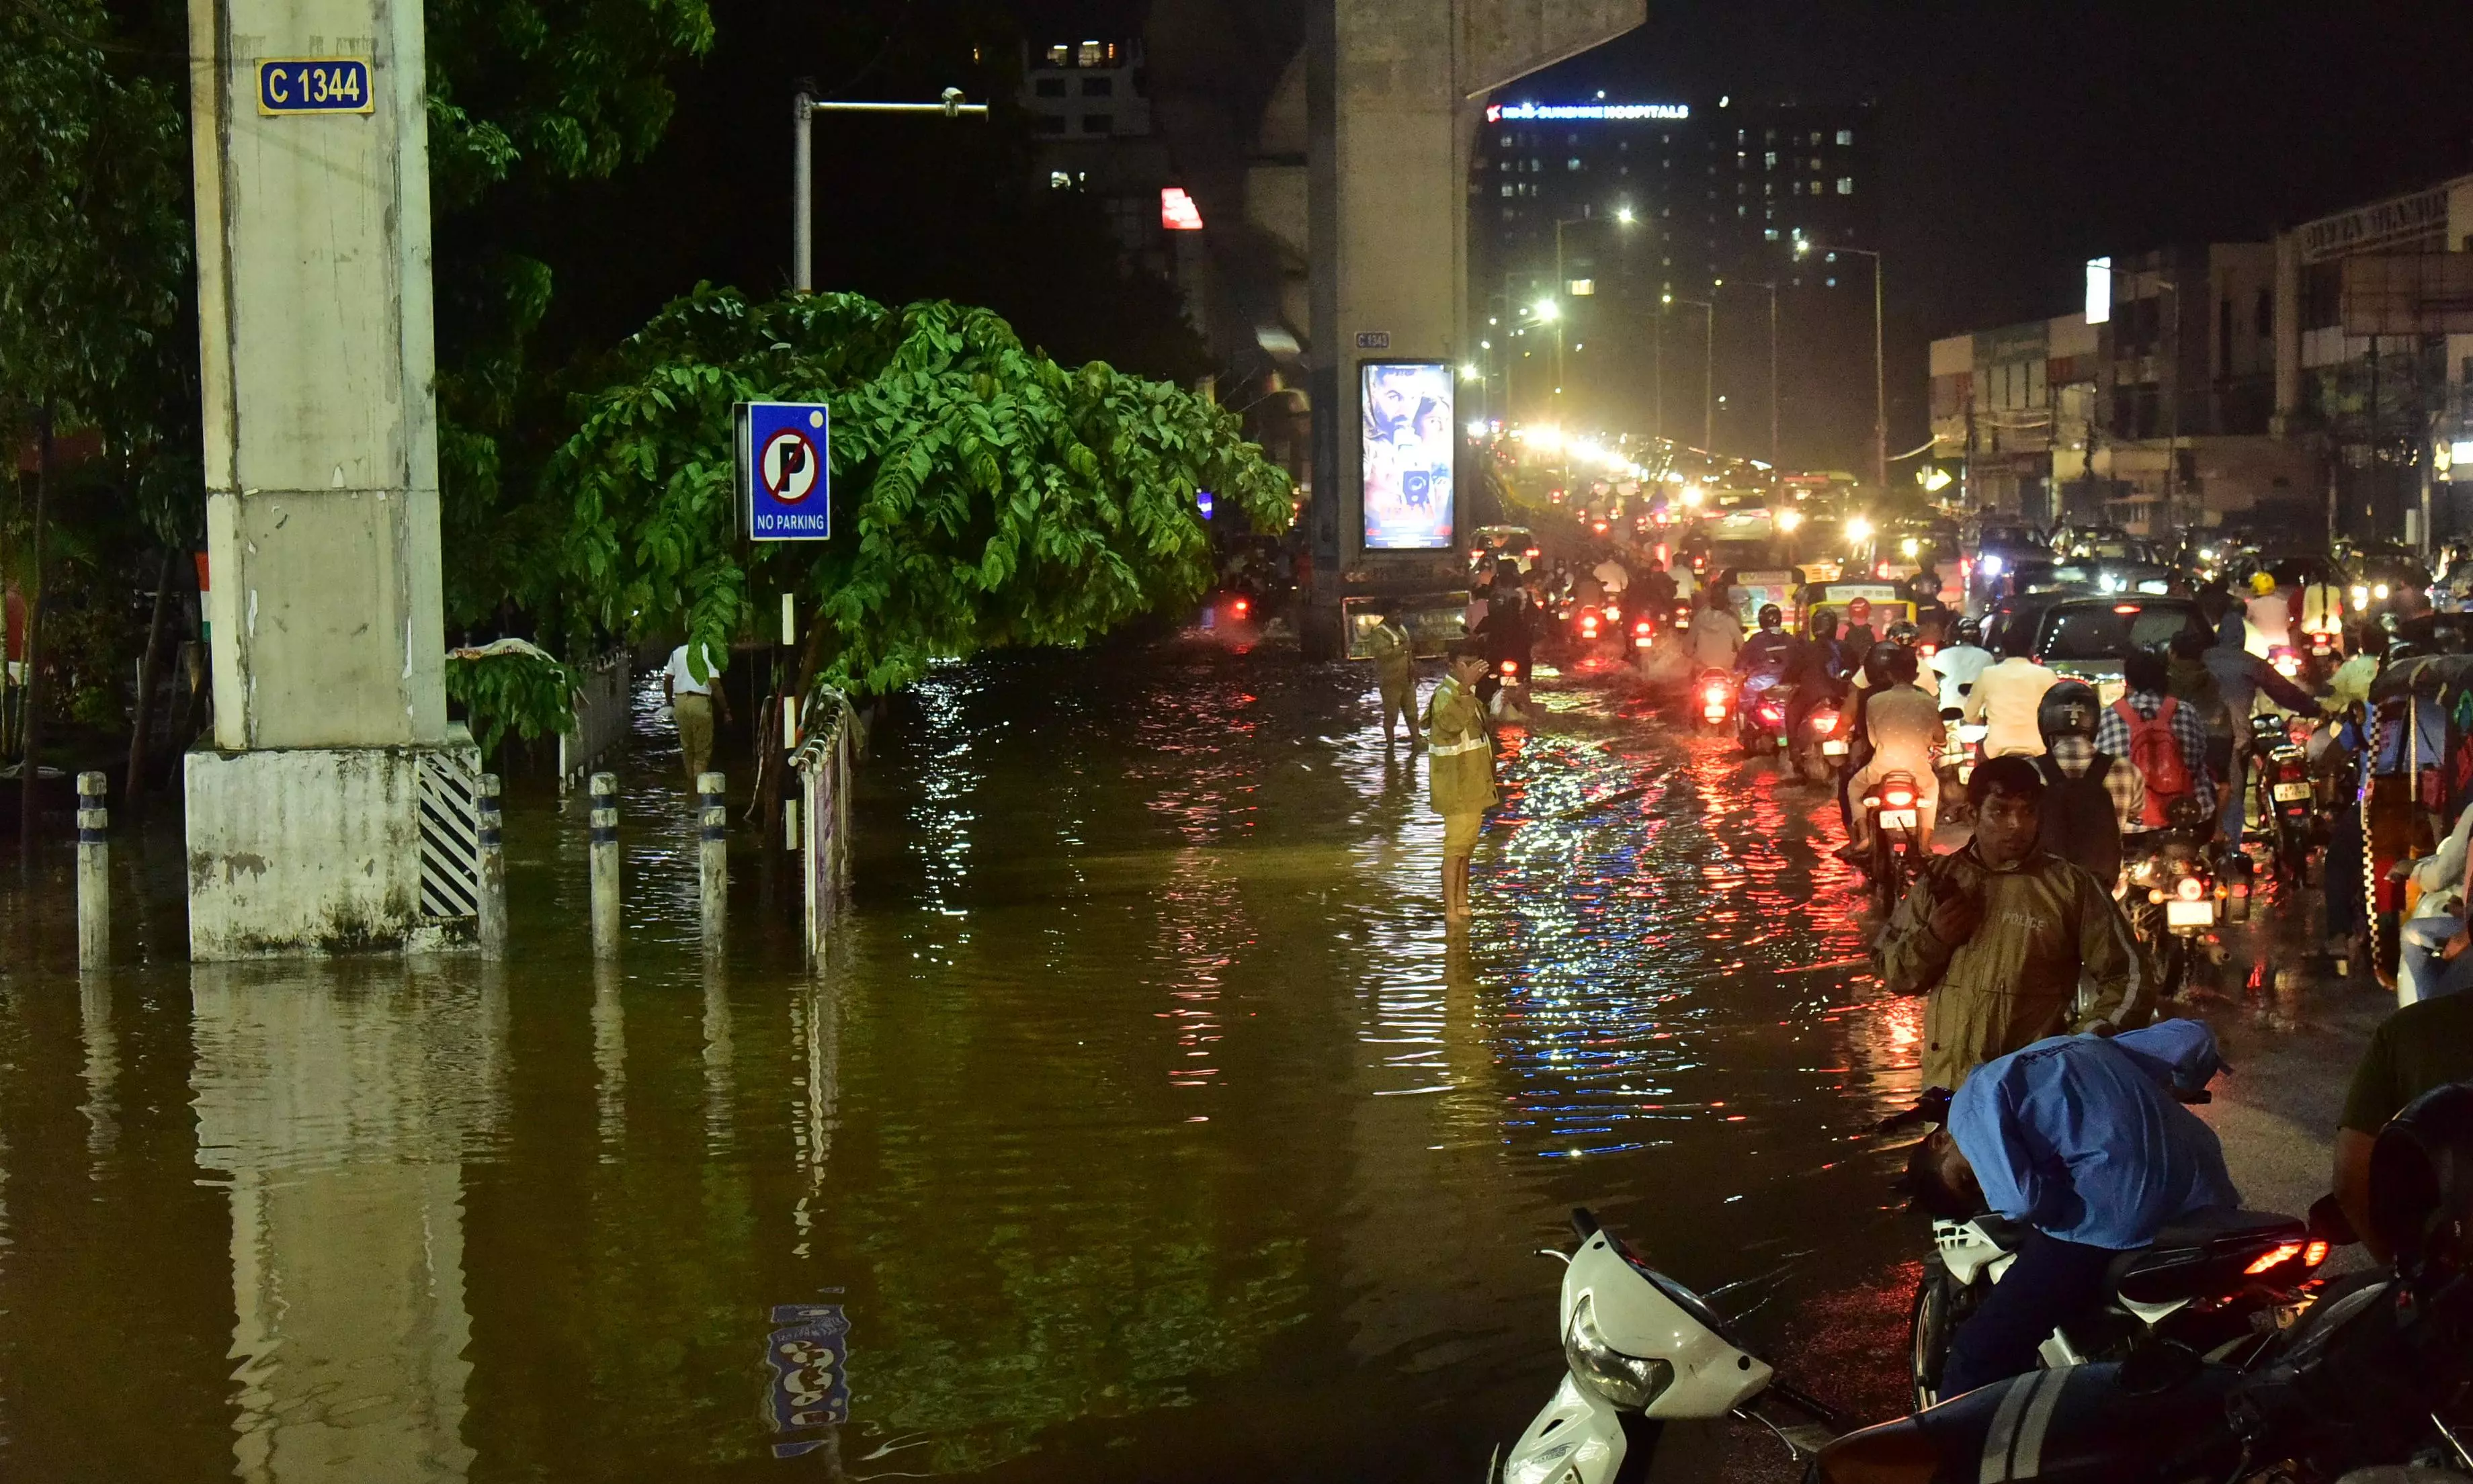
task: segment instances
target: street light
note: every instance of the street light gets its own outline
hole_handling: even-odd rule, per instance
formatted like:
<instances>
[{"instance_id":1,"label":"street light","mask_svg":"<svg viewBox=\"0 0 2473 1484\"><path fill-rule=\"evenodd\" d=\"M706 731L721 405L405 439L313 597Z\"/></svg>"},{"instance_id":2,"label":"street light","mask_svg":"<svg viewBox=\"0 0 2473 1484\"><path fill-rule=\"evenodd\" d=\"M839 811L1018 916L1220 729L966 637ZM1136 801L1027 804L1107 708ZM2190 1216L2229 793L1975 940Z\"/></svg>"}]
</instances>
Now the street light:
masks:
<instances>
[{"instance_id":1,"label":"street light","mask_svg":"<svg viewBox=\"0 0 2473 1484\"><path fill-rule=\"evenodd\" d=\"M849 102L816 100L806 83L794 95L793 204L794 220L792 274L794 292L803 295L812 292L812 121L817 114L833 112L930 114L951 119L964 117L988 118L988 105L966 103L960 88L947 87L935 103Z\"/></svg>"},{"instance_id":2,"label":"street light","mask_svg":"<svg viewBox=\"0 0 2473 1484\"><path fill-rule=\"evenodd\" d=\"M1714 413L1716 397L1714 383L1714 302L1679 298L1669 292L1662 294L1661 302L1665 307L1678 304L1701 308L1704 312L1704 414L1703 451L1714 455Z\"/></svg>"},{"instance_id":3,"label":"street light","mask_svg":"<svg viewBox=\"0 0 2473 1484\"><path fill-rule=\"evenodd\" d=\"M1827 250L1831 262L1837 251L1849 252L1870 258L1874 271L1876 415L1875 419L1875 468L1876 490L1885 492L1887 489L1885 360L1884 356L1883 292L1884 263L1878 251L1848 247L1833 246ZM1795 254L1798 259L1809 256L1816 245L1811 238L1798 237L1795 241Z\"/></svg>"},{"instance_id":4,"label":"street light","mask_svg":"<svg viewBox=\"0 0 2473 1484\"><path fill-rule=\"evenodd\" d=\"M1531 309L1532 317L1541 322L1551 323L1559 319L1559 307L1557 301L1551 299L1540 299Z\"/></svg>"}]
</instances>

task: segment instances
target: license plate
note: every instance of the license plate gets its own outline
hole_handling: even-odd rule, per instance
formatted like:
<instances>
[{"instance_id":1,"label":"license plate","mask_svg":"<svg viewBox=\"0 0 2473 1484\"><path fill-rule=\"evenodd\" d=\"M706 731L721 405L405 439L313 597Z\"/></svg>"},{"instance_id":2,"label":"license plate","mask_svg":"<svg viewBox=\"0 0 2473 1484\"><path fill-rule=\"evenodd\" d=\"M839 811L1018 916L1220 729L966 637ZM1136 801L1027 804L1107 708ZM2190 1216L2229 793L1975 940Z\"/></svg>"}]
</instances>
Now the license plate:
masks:
<instances>
[{"instance_id":1,"label":"license plate","mask_svg":"<svg viewBox=\"0 0 2473 1484\"><path fill-rule=\"evenodd\" d=\"M1844 755L1848 751L1848 744L1842 740L1832 739L1822 741L1821 750L1823 754L1829 756Z\"/></svg>"},{"instance_id":2,"label":"license plate","mask_svg":"<svg viewBox=\"0 0 2473 1484\"><path fill-rule=\"evenodd\" d=\"M1888 829L1915 829L1918 823L1918 810L1909 809L1883 809L1879 815L1881 827Z\"/></svg>"},{"instance_id":3,"label":"license plate","mask_svg":"<svg viewBox=\"0 0 2473 1484\"><path fill-rule=\"evenodd\" d=\"M1725 712L1722 707L1709 707L1704 710L1704 719L1709 722L1715 723L1724 720Z\"/></svg>"},{"instance_id":4,"label":"license plate","mask_svg":"<svg viewBox=\"0 0 2473 1484\"><path fill-rule=\"evenodd\" d=\"M2305 782L2273 784L2272 799L2278 802L2283 802L2309 800L2312 796L2312 786Z\"/></svg>"},{"instance_id":5,"label":"license plate","mask_svg":"<svg viewBox=\"0 0 2473 1484\"><path fill-rule=\"evenodd\" d=\"M1776 740L1776 745L1782 750L1787 749L1789 745L1789 739L1785 735L1780 735Z\"/></svg>"},{"instance_id":6,"label":"license plate","mask_svg":"<svg viewBox=\"0 0 2473 1484\"><path fill-rule=\"evenodd\" d=\"M2204 898L2195 901L2173 898L2166 902L2166 920L2168 927L2203 926L2213 925L2216 915L2216 903L2211 899Z\"/></svg>"}]
</instances>

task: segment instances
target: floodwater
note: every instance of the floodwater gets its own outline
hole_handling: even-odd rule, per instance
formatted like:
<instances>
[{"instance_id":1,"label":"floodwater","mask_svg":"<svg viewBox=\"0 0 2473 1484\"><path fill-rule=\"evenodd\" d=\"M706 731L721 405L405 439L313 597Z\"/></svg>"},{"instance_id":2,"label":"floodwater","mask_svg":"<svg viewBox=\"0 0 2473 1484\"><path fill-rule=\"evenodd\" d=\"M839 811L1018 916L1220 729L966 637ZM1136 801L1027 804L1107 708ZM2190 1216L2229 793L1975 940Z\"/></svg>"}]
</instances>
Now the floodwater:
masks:
<instances>
[{"instance_id":1,"label":"floodwater","mask_svg":"<svg viewBox=\"0 0 2473 1484\"><path fill-rule=\"evenodd\" d=\"M1915 1006L1881 1000L1861 961L1867 922L1831 806L1715 737L1679 732L1594 678L1542 678L1538 726L1511 734L1506 807L1479 848L1474 929L1445 936L1422 764L1384 750L1363 671L1188 642L945 668L890 715L862 777L853 901L833 953L811 976L792 939L790 883L752 826L737 839L729 950L708 965L697 935L691 819L673 748L646 728L625 767L629 939L613 969L588 958L582 803L518 788L508 808L514 956L193 968L181 959L178 839L167 823L123 837L116 968L80 982L62 851L33 887L0 877L0 1478L198 1480L972 1478L1014 1481L1477 1478L1561 1374L1554 1301L1570 1207L1583 1205L1719 1306L1791 1380L1872 1417L1900 1396L1905 1292L1920 1235L1885 1188L1894 1159L1861 1133L1914 1084ZM1747 1429L1726 1440L1733 1477L1787 1476L1781 1446Z\"/></svg>"}]
</instances>

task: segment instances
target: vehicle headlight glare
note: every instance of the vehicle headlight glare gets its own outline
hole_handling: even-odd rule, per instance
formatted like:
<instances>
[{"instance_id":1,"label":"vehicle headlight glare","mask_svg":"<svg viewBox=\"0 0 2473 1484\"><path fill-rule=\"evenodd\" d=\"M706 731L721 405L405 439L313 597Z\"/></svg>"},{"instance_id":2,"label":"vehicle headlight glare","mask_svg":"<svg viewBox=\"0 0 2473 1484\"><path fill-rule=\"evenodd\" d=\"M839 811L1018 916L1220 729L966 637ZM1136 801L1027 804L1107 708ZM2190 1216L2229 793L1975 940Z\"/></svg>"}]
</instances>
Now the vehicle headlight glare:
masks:
<instances>
[{"instance_id":1,"label":"vehicle headlight glare","mask_svg":"<svg viewBox=\"0 0 2473 1484\"><path fill-rule=\"evenodd\" d=\"M1999 556L1987 554L1981 558L1980 564L1981 570L1987 576L1997 575L2002 569L2002 561Z\"/></svg>"},{"instance_id":2,"label":"vehicle headlight glare","mask_svg":"<svg viewBox=\"0 0 2473 1484\"><path fill-rule=\"evenodd\" d=\"M2365 602L2368 597L2368 590L2366 586L2360 585L2355 585L2350 588L2351 595L2356 603Z\"/></svg>"},{"instance_id":3,"label":"vehicle headlight glare","mask_svg":"<svg viewBox=\"0 0 2473 1484\"><path fill-rule=\"evenodd\" d=\"M1668 1361L1631 1356L1615 1350L1596 1325L1593 1294L1583 1294L1576 1303L1565 1337L1565 1352L1573 1376L1617 1408L1640 1411L1655 1401L1673 1382L1673 1368Z\"/></svg>"},{"instance_id":4,"label":"vehicle headlight glare","mask_svg":"<svg viewBox=\"0 0 2473 1484\"><path fill-rule=\"evenodd\" d=\"M2386 583L2375 585L2372 590L2375 599L2384 600L2389 596L2389 587Z\"/></svg>"}]
</instances>

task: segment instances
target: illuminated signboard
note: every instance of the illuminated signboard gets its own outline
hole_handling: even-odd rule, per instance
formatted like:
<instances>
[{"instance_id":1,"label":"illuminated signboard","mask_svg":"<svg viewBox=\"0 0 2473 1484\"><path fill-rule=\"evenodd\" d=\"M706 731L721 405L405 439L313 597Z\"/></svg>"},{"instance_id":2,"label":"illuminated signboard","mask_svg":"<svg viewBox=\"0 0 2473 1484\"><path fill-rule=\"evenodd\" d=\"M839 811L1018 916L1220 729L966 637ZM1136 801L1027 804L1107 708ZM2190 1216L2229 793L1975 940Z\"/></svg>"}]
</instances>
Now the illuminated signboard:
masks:
<instances>
[{"instance_id":1,"label":"illuminated signboard","mask_svg":"<svg viewBox=\"0 0 2473 1484\"><path fill-rule=\"evenodd\" d=\"M1545 105L1524 102L1516 105L1490 105L1485 115L1489 123L1511 121L1594 121L1689 120L1690 106L1678 104L1629 104Z\"/></svg>"},{"instance_id":2,"label":"illuminated signboard","mask_svg":"<svg viewBox=\"0 0 2473 1484\"><path fill-rule=\"evenodd\" d=\"M1453 471L1457 443L1453 367L1439 362L1361 362L1363 546L1368 550L1433 551L1450 549L1453 542Z\"/></svg>"},{"instance_id":3,"label":"illuminated signboard","mask_svg":"<svg viewBox=\"0 0 2473 1484\"><path fill-rule=\"evenodd\" d=\"M1162 188L1161 197L1162 227L1167 230L1198 231L1204 228L1204 222L1197 205L1187 191L1181 187L1170 186Z\"/></svg>"},{"instance_id":4,"label":"illuminated signboard","mask_svg":"<svg viewBox=\"0 0 2473 1484\"><path fill-rule=\"evenodd\" d=\"M2084 319L2090 325L2107 323L2111 317L2112 298L2112 260L2107 256L2090 259L2086 264Z\"/></svg>"}]
</instances>

